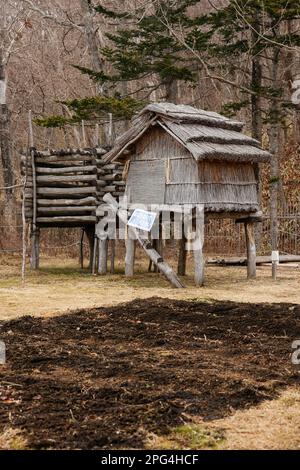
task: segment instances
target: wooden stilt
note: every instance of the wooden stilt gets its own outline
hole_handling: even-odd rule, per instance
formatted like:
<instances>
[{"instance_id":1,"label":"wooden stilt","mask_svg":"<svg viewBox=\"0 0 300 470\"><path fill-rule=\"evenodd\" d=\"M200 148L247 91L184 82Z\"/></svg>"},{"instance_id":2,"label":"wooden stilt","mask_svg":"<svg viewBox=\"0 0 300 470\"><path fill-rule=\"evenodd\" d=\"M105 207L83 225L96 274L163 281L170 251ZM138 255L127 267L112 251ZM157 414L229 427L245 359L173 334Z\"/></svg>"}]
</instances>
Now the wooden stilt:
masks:
<instances>
[{"instance_id":1,"label":"wooden stilt","mask_svg":"<svg viewBox=\"0 0 300 470\"><path fill-rule=\"evenodd\" d=\"M84 235L84 231L82 228L81 232L80 243L80 249L79 258L80 268L83 269L84 259L83 245Z\"/></svg>"},{"instance_id":2,"label":"wooden stilt","mask_svg":"<svg viewBox=\"0 0 300 470\"><path fill-rule=\"evenodd\" d=\"M186 243L187 241L183 233L182 238L178 243L179 247L178 266L177 271L178 275L184 276L186 273L186 257L187 259Z\"/></svg>"},{"instance_id":3,"label":"wooden stilt","mask_svg":"<svg viewBox=\"0 0 300 470\"><path fill-rule=\"evenodd\" d=\"M197 286L202 286L204 283L204 270L205 262L203 254L204 234L204 220L203 207L196 207L196 226L195 237L192 245L194 256L195 271L194 276L195 282Z\"/></svg>"},{"instance_id":4,"label":"wooden stilt","mask_svg":"<svg viewBox=\"0 0 300 470\"><path fill-rule=\"evenodd\" d=\"M255 242L254 223L247 222L244 224L245 230L246 239L247 255L247 275L248 279L251 279L256 277L256 247Z\"/></svg>"},{"instance_id":5,"label":"wooden stilt","mask_svg":"<svg viewBox=\"0 0 300 470\"><path fill-rule=\"evenodd\" d=\"M160 241L159 239L155 239L154 241L153 239L152 245L155 250L161 255L161 253L159 251ZM154 265L153 268L154 273L157 273L158 272L158 268L157 265Z\"/></svg>"},{"instance_id":6,"label":"wooden stilt","mask_svg":"<svg viewBox=\"0 0 300 470\"><path fill-rule=\"evenodd\" d=\"M39 254L40 250L39 246L40 238L40 230L38 229L34 229L36 230L32 232L31 241L31 259L30 261L31 265L31 269L35 270L39 269Z\"/></svg>"},{"instance_id":7,"label":"wooden stilt","mask_svg":"<svg viewBox=\"0 0 300 470\"><path fill-rule=\"evenodd\" d=\"M111 239L113 240L110 240L110 246L111 250L110 257L110 273L113 274L114 274L115 270L115 249L116 247L115 240Z\"/></svg>"},{"instance_id":8,"label":"wooden stilt","mask_svg":"<svg viewBox=\"0 0 300 470\"><path fill-rule=\"evenodd\" d=\"M93 226L88 226L84 228L88 239L89 245L89 250L90 254L89 259L89 268L90 272L92 272L93 262L94 245L95 233L95 227Z\"/></svg>"},{"instance_id":9,"label":"wooden stilt","mask_svg":"<svg viewBox=\"0 0 300 470\"><path fill-rule=\"evenodd\" d=\"M99 248L98 267L98 274L103 275L107 274L107 267L108 247L108 238L98 239Z\"/></svg>"},{"instance_id":10,"label":"wooden stilt","mask_svg":"<svg viewBox=\"0 0 300 470\"><path fill-rule=\"evenodd\" d=\"M97 254L98 240L96 236L94 240L93 251L92 268L92 274L95 275L96 268L96 264Z\"/></svg>"},{"instance_id":11,"label":"wooden stilt","mask_svg":"<svg viewBox=\"0 0 300 470\"><path fill-rule=\"evenodd\" d=\"M196 285L201 287L204 283L204 267L205 263L203 255L203 252L202 248L193 251L194 255L195 269L195 273L194 277Z\"/></svg>"},{"instance_id":12,"label":"wooden stilt","mask_svg":"<svg viewBox=\"0 0 300 470\"><path fill-rule=\"evenodd\" d=\"M127 240L126 241L126 246L125 267L125 275L128 277L132 277L134 274L134 267L135 255L136 241L128 236Z\"/></svg>"}]
</instances>

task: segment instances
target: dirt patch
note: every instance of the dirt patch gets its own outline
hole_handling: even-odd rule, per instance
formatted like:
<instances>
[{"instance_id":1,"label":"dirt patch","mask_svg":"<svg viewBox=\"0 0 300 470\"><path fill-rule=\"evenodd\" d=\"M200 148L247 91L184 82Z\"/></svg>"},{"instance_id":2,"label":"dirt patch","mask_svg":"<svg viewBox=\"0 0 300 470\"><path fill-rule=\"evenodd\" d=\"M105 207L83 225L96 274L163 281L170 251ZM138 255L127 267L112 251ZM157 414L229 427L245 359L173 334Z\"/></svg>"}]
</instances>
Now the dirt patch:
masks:
<instances>
[{"instance_id":1,"label":"dirt patch","mask_svg":"<svg viewBox=\"0 0 300 470\"><path fill-rule=\"evenodd\" d=\"M77 311L73 313L46 319L27 317L0 323L0 339L6 341L8 365L0 367L0 432L10 427L22 430L30 448L82 449L127 448L143 448L149 433L165 434L173 427L195 419L209 421L229 416L234 410L247 408L274 397L283 387L299 383L299 375L290 365L291 341L300 337L300 306L288 304L242 304L230 302L191 302L152 298L111 307Z\"/></svg>"}]
</instances>

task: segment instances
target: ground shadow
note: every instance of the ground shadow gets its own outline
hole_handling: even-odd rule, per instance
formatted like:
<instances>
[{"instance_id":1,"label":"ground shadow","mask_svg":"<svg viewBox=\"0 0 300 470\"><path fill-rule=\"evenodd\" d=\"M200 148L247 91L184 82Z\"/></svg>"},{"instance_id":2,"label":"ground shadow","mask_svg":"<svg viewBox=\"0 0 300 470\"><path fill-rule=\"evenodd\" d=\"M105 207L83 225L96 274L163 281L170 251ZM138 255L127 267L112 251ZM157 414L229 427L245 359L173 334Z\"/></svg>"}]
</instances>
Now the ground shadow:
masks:
<instances>
[{"instance_id":1,"label":"ground shadow","mask_svg":"<svg viewBox=\"0 0 300 470\"><path fill-rule=\"evenodd\" d=\"M200 416L206 421L226 416L234 410L255 405L265 399L274 397L283 386L296 383L299 377L291 365L291 342L300 338L300 306L285 304L244 304L229 302L192 302L153 298L146 300L138 300L113 307L84 310L48 319L24 317L8 322L0 322L0 339L5 341L7 349L7 365L0 367L0 431L9 426L22 429L31 448L75 448L86 449L109 448L142 448L148 432L167 433L170 428Z\"/></svg>"}]
</instances>

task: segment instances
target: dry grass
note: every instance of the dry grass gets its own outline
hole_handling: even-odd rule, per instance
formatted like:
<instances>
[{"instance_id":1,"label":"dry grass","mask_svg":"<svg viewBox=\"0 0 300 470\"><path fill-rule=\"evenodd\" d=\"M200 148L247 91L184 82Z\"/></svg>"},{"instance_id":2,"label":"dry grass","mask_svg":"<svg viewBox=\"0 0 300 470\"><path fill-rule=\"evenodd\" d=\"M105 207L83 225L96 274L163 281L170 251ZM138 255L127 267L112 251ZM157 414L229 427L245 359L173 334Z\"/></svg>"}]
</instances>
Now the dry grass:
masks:
<instances>
[{"instance_id":1,"label":"dry grass","mask_svg":"<svg viewBox=\"0 0 300 470\"><path fill-rule=\"evenodd\" d=\"M275 400L265 402L257 407L244 411L238 411L228 418L215 422L213 426L217 428L225 429L226 441L219 447L223 449L255 449L274 450L278 449L285 450L300 450L300 389L290 388L281 394L279 398Z\"/></svg>"},{"instance_id":2,"label":"dry grass","mask_svg":"<svg viewBox=\"0 0 300 470\"><path fill-rule=\"evenodd\" d=\"M17 429L10 428L5 430L2 434L0 432L0 450L21 450L26 448L27 446L27 441L22 435L22 434L21 430Z\"/></svg>"},{"instance_id":3,"label":"dry grass","mask_svg":"<svg viewBox=\"0 0 300 470\"><path fill-rule=\"evenodd\" d=\"M205 287L195 288L193 281L192 272L188 271L188 275L184 280L188 288L181 290L172 289L164 278L157 274L148 274L145 260L138 261L136 275L131 279L125 278L123 274L123 263L119 260L117 270L119 274L104 276L91 276L87 270L81 271L76 260L47 258L42 259L41 268L38 272L27 272L26 287L22 287L20 279L20 260L16 258L6 259L0 260L0 319L7 319L22 315L55 315L70 309L81 307L92 307L102 305L108 306L135 299L156 296L178 299L206 299L229 300L241 302L289 302L300 303L300 292L299 288L300 268L281 266L278 281L272 281L270 267L259 267L257 279L252 281L246 281L246 267L207 267Z\"/></svg>"}]
</instances>

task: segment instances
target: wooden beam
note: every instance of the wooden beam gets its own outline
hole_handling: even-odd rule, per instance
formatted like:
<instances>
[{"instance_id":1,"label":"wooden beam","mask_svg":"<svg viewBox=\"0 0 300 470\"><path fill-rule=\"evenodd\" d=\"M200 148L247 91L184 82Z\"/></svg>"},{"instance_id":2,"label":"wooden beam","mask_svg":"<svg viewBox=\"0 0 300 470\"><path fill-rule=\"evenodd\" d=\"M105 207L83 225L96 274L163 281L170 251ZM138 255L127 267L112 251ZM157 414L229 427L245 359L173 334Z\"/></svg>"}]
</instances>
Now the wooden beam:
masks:
<instances>
[{"instance_id":1,"label":"wooden beam","mask_svg":"<svg viewBox=\"0 0 300 470\"><path fill-rule=\"evenodd\" d=\"M267 217L262 215L258 215L260 216L255 216L243 217L235 220L236 225L237 224L244 223L259 223L264 221Z\"/></svg>"},{"instance_id":2,"label":"wooden beam","mask_svg":"<svg viewBox=\"0 0 300 470\"><path fill-rule=\"evenodd\" d=\"M70 173L91 173L96 174L97 172L97 167L94 165L89 165L85 166L81 165L76 165L78 166L61 167L57 168L49 167L45 167L37 166L36 169L36 173L40 174L51 175L64 175Z\"/></svg>"},{"instance_id":3,"label":"wooden beam","mask_svg":"<svg viewBox=\"0 0 300 470\"><path fill-rule=\"evenodd\" d=\"M82 175L60 176L56 176L51 175L43 176L37 176L36 181L39 183L59 183L80 182L93 182L96 184L97 179L95 174L91 174L93 175Z\"/></svg>"},{"instance_id":4,"label":"wooden beam","mask_svg":"<svg viewBox=\"0 0 300 470\"><path fill-rule=\"evenodd\" d=\"M40 157L38 152L36 152L36 163L39 164L58 163L67 165L72 162L76 163L81 162L87 162L96 161L94 155L87 155L71 154L64 157L65 156L55 155L49 156L43 155L45 156Z\"/></svg>"},{"instance_id":5,"label":"wooden beam","mask_svg":"<svg viewBox=\"0 0 300 470\"><path fill-rule=\"evenodd\" d=\"M86 194L90 195L94 195L95 193L95 187L93 186L86 186L84 187L60 188L44 187L37 188L37 194L40 196L58 196L58 195L63 197L73 195L71 196Z\"/></svg>"},{"instance_id":6,"label":"wooden beam","mask_svg":"<svg viewBox=\"0 0 300 470\"><path fill-rule=\"evenodd\" d=\"M52 224L52 225L56 223L75 223L79 222L83 224L85 223L89 223L96 222L96 216L54 216L52 217L38 217L37 219L37 223L44 224Z\"/></svg>"},{"instance_id":7,"label":"wooden beam","mask_svg":"<svg viewBox=\"0 0 300 470\"><path fill-rule=\"evenodd\" d=\"M96 206L97 201L95 197L85 197L87 198L77 199L40 199L42 198L37 199L37 202L38 206L48 207L61 206L85 206L89 205L92 206Z\"/></svg>"},{"instance_id":8,"label":"wooden beam","mask_svg":"<svg viewBox=\"0 0 300 470\"><path fill-rule=\"evenodd\" d=\"M55 214L66 215L75 214L73 215L89 212L95 212L95 206L74 206L76 207L68 206L64 206L60 207L56 206L54 207L38 207L38 216L42 214L49 215Z\"/></svg>"}]
</instances>

